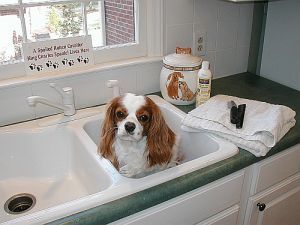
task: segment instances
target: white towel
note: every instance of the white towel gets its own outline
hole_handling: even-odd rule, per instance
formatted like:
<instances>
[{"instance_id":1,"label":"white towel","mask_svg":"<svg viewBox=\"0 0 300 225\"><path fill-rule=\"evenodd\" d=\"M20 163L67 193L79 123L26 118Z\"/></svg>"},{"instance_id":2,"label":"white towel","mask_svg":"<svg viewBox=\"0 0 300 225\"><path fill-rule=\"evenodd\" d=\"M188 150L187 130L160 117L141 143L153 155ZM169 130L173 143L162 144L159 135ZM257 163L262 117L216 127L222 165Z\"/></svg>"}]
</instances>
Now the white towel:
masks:
<instances>
[{"instance_id":1,"label":"white towel","mask_svg":"<svg viewBox=\"0 0 300 225\"><path fill-rule=\"evenodd\" d=\"M288 107L281 105L276 105L258 101L223 95L218 95L209 99L207 102L193 110L183 119L181 126L183 130L191 132L208 132L224 138L232 142L238 146L250 152L256 156L265 156L270 149L294 126L296 122L294 118L297 113ZM243 127L240 129L236 129L236 125L230 122L230 110L228 107L228 101L234 101L237 105L246 104Z\"/></svg>"}]
</instances>

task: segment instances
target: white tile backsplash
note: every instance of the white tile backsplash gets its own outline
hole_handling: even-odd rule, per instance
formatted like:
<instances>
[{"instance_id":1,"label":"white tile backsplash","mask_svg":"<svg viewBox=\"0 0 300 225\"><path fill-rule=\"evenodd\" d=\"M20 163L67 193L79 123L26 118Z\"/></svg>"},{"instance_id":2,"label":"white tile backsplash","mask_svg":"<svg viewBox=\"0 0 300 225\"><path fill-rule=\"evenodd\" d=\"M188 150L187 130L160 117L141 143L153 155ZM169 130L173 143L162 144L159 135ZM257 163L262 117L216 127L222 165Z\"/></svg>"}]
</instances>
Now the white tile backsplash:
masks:
<instances>
[{"instance_id":1,"label":"white tile backsplash","mask_svg":"<svg viewBox=\"0 0 300 225\"><path fill-rule=\"evenodd\" d=\"M157 62L142 66L138 66L137 71L137 94L152 93L160 91L160 73L162 66L162 62Z\"/></svg>"},{"instance_id":2,"label":"white tile backsplash","mask_svg":"<svg viewBox=\"0 0 300 225\"><path fill-rule=\"evenodd\" d=\"M196 22L208 24L215 24L218 18L218 1L214 0L195 0L194 22Z\"/></svg>"},{"instance_id":3,"label":"white tile backsplash","mask_svg":"<svg viewBox=\"0 0 300 225\"><path fill-rule=\"evenodd\" d=\"M193 22L194 0L164 0L166 1L165 6L166 4L166 23L169 25L175 25L182 24L193 23Z\"/></svg>"},{"instance_id":4,"label":"white tile backsplash","mask_svg":"<svg viewBox=\"0 0 300 225\"><path fill-rule=\"evenodd\" d=\"M237 71L241 72L245 72L247 71L248 63L248 59L249 51L250 47L248 46L246 47L239 47L237 48L236 59L237 67Z\"/></svg>"},{"instance_id":5,"label":"white tile backsplash","mask_svg":"<svg viewBox=\"0 0 300 225\"><path fill-rule=\"evenodd\" d=\"M166 49L166 54L170 54L175 52L176 47L192 47L193 39L193 25L191 22L190 24L186 24L182 25L183 24L171 26L167 27L166 38L166 44L167 42Z\"/></svg>"},{"instance_id":6,"label":"white tile backsplash","mask_svg":"<svg viewBox=\"0 0 300 225\"><path fill-rule=\"evenodd\" d=\"M223 77L235 73L245 72L246 65L248 61L251 36L252 25L253 3L247 3L239 4L221 0L193 0L195 1L178 0L174 1L170 0L166 0L166 22L165 27L166 31L165 50L165 54L174 53L175 46L189 47L193 47L193 32L198 31L205 32L207 37L206 48L206 54L202 57L210 61L213 72L213 78ZM189 21L193 21L193 31L191 29ZM189 9L194 6L194 11L192 15ZM181 32L192 32L189 34L184 34ZM173 14L175 12L178 14L176 18ZM226 56L228 53L230 57Z\"/></svg>"},{"instance_id":7,"label":"white tile backsplash","mask_svg":"<svg viewBox=\"0 0 300 225\"><path fill-rule=\"evenodd\" d=\"M238 24L237 22L225 21L218 21L217 38L216 47L217 45L217 51L221 50L232 49L236 48L237 46L237 36Z\"/></svg>"},{"instance_id":8,"label":"white tile backsplash","mask_svg":"<svg viewBox=\"0 0 300 225\"><path fill-rule=\"evenodd\" d=\"M238 4L230 2L222 1L218 1L218 19L219 21L236 22L239 18L239 10L240 4Z\"/></svg>"},{"instance_id":9,"label":"white tile backsplash","mask_svg":"<svg viewBox=\"0 0 300 225\"><path fill-rule=\"evenodd\" d=\"M210 69L213 75L214 73L215 75L216 56L216 51L207 51L207 54L202 58L205 60L209 61L210 63Z\"/></svg>"},{"instance_id":10,"label":"white tile backsplash","mask_svg":"<svg viewBox=\"0 0 300 225\"><path fill-rule=\"evenodd\" d=\"M0 117L0 126L2 126L8 124L15 123L21 121L29 120L35 118L35 116L33 108L29 107L26 100L26 97L31 96L31 90L30 85L22 85L17 87L5 88L0 90L0 99L1 105L0 112L1 110Z\"/></svg>"},{"instance_id":11,"label":"white tile backsplash","mask_svg":"<svg viewBox=\"0 0 300 225\"><path fill-rule=\"evenodd\" d=\"M214 78L218 78L230 75L237 73L236 60L236 49L229 49L225 50L217 51L216 54L215 69L215 73Z\"/></svg>"},{"instance_id":12,"label":"white tile backsplash","mask_svg":"<svg viewBox=\"0 0 300 225\"><path fill-rule=\"evenodd\" d=\"M239 13L238 33L237 39L238 41L237 46L240 47L245 47L250 46L251 36L252 27L253 13L253 4L241 4Z\"/></svg>"}]
</instances>

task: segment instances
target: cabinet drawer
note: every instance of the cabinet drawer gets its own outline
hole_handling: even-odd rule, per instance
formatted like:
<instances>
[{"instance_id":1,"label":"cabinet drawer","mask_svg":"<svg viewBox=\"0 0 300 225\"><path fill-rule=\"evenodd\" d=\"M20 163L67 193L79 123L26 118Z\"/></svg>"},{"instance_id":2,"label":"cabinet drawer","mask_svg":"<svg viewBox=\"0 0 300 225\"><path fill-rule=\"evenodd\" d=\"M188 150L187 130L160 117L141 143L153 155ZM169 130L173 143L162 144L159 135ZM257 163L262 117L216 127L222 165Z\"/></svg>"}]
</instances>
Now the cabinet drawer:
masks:
<instances>
[{"instance_id":1,"label":"cabinet drawer","mask_svg":"<svg viewBox=\"0 0 300 225\"><path fill-rule=\"evenodd\" d=\"M239 211L239 207L240 206L236 205L232 207L217 214L218 215L213 216L208 219L197 224L195 225L233 225L237 224L237 220Z\"/></svg>"},{"instance_id":2,"label":"cabinet drawer","mask_svg":"<svg viewBox=\"0 0 300 225\"><path fill-rule=\"evenodd\" d=\"M132 224L141 225L139 224L148 225L159 224L170 225L195 224L208 218L226 209L239 203L243 181L244 171L240 171L236 173L226 177L207 185L187 193L165 202L128 217L115 222L111 224L127 224L134 225Z\"/></svg>"},{"instance_id":3,"label":"cabinet drawer","mask_svg":"<svg viewBox=\"0 0 300 225\"><path fill-rule=\"evenodd\" d=\"M287 178L294 174L300 172L300 143L279 154L265 160L257 164L254 174L254 181L252 187L252 194L255 194L266 189L267 188Z\"/></svg>"}]
</instances>

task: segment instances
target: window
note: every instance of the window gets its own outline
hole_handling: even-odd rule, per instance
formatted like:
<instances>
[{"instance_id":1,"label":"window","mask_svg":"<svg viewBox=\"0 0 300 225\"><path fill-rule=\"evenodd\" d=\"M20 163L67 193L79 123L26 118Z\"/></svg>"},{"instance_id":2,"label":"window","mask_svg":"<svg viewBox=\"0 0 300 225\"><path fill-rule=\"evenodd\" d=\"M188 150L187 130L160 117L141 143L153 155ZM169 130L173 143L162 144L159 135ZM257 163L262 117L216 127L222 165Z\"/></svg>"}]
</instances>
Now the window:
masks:
<instances>
[{"instance_id":1,"label":"window","mask_svg":"<svg viewBox=\"0 0 300 225\"><path fill-rule=\"evenodd\" d=\"M1 0L0 5L0 28L2 32L0 43L0 69L8 64L17 63L22 63L22 42L34 42L52 39L74 37L72 36L91 35L95 59L95 63L99 63L131 57L144 56L147 54L146 49L146 0L42 0Z\"/></svg>"}]
</instances>

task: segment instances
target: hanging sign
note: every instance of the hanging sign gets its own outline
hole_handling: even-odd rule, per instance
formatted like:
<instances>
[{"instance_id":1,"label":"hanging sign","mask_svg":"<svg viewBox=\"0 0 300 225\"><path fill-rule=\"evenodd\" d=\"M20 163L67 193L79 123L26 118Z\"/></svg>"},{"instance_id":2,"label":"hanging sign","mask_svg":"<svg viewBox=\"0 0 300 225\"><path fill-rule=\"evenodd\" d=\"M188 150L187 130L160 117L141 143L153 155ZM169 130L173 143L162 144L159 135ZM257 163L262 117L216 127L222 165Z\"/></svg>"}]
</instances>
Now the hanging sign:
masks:
<instances>
[{"instance_id":1,"label":"hanging sign","mask_svg":"<svg viewBox=\"0 0 300 225\"><path fill-rule=\"evenodd\" d=\"M29 75L42 73L47 72L59 71L67 69L88 66L94 64L94 59L93 55L92 46L91 36L81 36L77 37L64 38L44 41L27 43L23 43L24 63L25 63L26 73Z\"/></svg>"}]
</instances>

